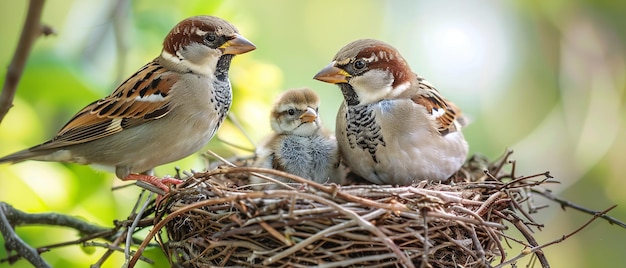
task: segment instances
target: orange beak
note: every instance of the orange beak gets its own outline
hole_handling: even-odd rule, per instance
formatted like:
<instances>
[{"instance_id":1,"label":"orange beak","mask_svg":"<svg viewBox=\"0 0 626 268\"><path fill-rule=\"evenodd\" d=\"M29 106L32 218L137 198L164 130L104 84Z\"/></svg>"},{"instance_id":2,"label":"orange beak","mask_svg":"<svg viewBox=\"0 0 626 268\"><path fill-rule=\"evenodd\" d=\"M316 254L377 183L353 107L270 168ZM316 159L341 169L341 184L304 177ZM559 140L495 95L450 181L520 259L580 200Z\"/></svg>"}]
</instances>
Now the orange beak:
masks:
<instances>
[{"instance_id":1,"label":"orange beak","mask_svg":"<svg viewBox=\"0 0 626 268\"><path fill-rule=\"evenodd\" d=\"M335 67L335 60L327 66L318 72L313 78L320 81L334 84L341 83L346 83L349 81L346 79L352 76L344 70L337 67Z\"/></svg>"},{"instance_id":2,"label":"orange beak","mask_svg":"<svg viewBox=\"0 0 626 268\"><path fill-rule=\"evenodd\" d=\"M242 54L253 50L257 47L251 42L242 36L238 34L235 34L235 38L232 39L223 44L223 45L219 47L224 50L223 54L234 54L232 55Z\"/></svg>"},{"instance_id":3,"label":"orange beak","mask_svg":"<svg viewBox=\"0 0 626 268\"><path fill-rule=\"evenodd\" d=\"M317 115L315 111L311 108L310 107L298 118L304 123L309 123L313 122L317 119Z\"/></svg>"}]
</instances>

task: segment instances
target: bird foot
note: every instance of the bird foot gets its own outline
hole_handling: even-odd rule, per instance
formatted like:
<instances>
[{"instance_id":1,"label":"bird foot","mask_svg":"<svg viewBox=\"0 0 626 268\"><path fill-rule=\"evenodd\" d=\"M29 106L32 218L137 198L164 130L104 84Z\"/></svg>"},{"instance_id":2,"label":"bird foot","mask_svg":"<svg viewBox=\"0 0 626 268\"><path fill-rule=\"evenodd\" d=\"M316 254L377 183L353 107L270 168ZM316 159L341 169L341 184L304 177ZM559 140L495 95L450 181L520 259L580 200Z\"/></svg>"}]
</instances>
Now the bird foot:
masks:
<instances>
[{"instance_id":1,"label":"bird foot","mask_svg":"<svg viewBox=\"0 0 626 268\"><path fill-rule=\"evenodd\" d=\"M165 178L161 179L155 176L143 174L129 174L126 178L122 179L126 181L131 180L142 181L152 185L161 189L166 193L170 192L170 188L165 184L170 184L177 185L182 183L184 181L173 178Z\"/></svg>"}]
</instances>

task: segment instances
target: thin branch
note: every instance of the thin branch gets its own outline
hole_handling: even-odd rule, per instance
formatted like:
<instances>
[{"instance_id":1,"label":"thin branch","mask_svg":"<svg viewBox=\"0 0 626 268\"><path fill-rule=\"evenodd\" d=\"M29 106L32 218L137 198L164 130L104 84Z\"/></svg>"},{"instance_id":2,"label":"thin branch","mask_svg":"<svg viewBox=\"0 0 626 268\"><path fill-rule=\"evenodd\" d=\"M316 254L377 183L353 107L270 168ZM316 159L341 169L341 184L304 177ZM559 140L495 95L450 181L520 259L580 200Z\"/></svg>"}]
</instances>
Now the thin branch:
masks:
<instances>
[{"instance_id":1,"label":"thin branch","mask_svg":"<svg viewBox=\"0 0 626 268\"><path fill-rule=\"evenodd\" d=\"M54 30L47 26L43 26L41 23L41 14L45 0L31 0L29 6L26 18L17 47L7 71L6 76L0 96L0 123L13 105L13 101L18 84L23 72L29 54L36 38L43 34L44 35L54 34Z\"/></svg>"},{"instance_id":2,"label":"thin branch","mask_svg":"<svg viewBox=\"0 0 626 268\"><path fill-rule=\"evenodd\" d=\"M604 213L586 208L579 205L566 200L560 198L556 196L549 190L537 187L530 188L533 193L541 195L546 198L560 204L562 209L564 210L568 207L572 208L572 209L580 211L587 214L593 215L599 217L608 221L609 223L614 224L626 229L626 223L623 222L613 217L609 216Z\"/></svg>"},{"instance_id":3,"label":"thin branch","mask_svg":"<svg viewBox=\"0 0 626 268\"><path fill-rule=\"evenodd\" d=\"M110 231L111 229L88 223L75 217L57 213L37 213L31 214L15 209L10 205L3 202L0 202L3 207L8 219L12 226L31 225L45 225L69 227L85 234L105 233Z\"/></svg>"},{"instance_id":4,"label":"thin branch","mask_svg":"<svg viewBox=\"0 0 626 268\"><path fill-rule=\"evenodd\" d=\"M520 254L507 261L495 266L495 268L505 267L507 265L512 265L518 260L524 257L529 254L542 252L542 249L555 244L562 242L576 234L585 228L594 221L599 218L600 218L611 210L617 206L614 205L603 211L597 213L590 219L584 224L575 230L570 233L563 236L555 240L550 242L543 245L535 246L531 248L524 249Z\"/></svg>"}]
</instances>

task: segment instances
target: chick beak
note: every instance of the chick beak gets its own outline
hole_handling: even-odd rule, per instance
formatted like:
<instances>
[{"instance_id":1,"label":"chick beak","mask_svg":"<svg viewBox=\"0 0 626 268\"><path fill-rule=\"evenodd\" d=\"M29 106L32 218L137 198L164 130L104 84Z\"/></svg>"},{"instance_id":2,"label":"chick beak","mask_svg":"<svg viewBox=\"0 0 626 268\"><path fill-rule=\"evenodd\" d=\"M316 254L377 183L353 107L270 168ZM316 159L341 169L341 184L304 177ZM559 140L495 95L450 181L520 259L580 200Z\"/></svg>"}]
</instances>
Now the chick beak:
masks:
<instances>
[{"instance_id":1,"label":"chick beak","mask_svg":"<svg viewBox=\"0 0 626 268\"><path fill-rule=\"evenodd\" d=\"M317 114L314 109L313 109L309 107L299 118L301 122L305 123L309 123L314 122L317 118Z\"/></svg>"},{"instance_id":2,"label":"chick beak","mask_svg":"<svg viewBox=\"0 0 626 268\"><path fill-rule=\"evenodd\" d=\"M313 78L320 81L334 84L341 83L346 83L349 81L346 79L352 76L344 70L337 67L335 67L335 60L327 66L318 72Z\"/></svg>"},{"instance_id":3,"label":"chick beak","mask_svg":"<svg viewBox=\"0 0 626 268\"><path fill-rule=\"evenodd\" d=\"M251 42L242 36L238 34L234 34L234 37L225 43L221 46L219 48L223 49L225 55L226 54L234 54L232 55L242 54L253 50L257 47Z\"/></svg>"}]
</instances>

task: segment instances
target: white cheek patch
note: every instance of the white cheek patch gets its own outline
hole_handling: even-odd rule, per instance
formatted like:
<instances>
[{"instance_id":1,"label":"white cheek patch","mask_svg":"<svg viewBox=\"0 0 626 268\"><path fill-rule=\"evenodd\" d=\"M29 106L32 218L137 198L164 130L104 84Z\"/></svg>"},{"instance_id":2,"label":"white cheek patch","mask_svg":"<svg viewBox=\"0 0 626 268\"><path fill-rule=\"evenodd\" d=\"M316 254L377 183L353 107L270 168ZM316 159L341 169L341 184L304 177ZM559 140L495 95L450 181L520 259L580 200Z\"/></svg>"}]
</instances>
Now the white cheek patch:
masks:
<instances>
[{"instance_id":1,"label":"white cheek patch","mask_svg":"<svg viewBox=\"0 0 626 268\"><path fill-rule=\"evenodd\" d=\"M367 72L360 76L353 77L350 82L358 96L361 104L367 104L376 102L389 97L389 95L393 90L392 83L393 85L393 77L388 72L375 69Z\"/></svg>"},{"instance_id":2,"label":"white cheek patch","mask_svg":"<svg viewBox=\"0 0 626 268\"><path fill-rule=\"evenodd\" d=\"M402 93L406 90L411 86L411 83L407 81L407 82L401 84L397 86L391 90L390 95L393 97L395 97Z\"/></svg>"},{"instance_id":3,"label":"white cheek patch","mask_svg":"<svg viewBox=\"0 0 626 268\"><path fill-rule=\"evenodd\" d=\"M177 57L168 52L164 50L161 54L162 58L163 58L168 61L176 64L180 63L182 60L182 58Z\"/></svg>"},{"instance_id":4,"label":"white cheek patch","mask_svg":"<svg viewBox=\"0 0 626 268\"><path fill-rule=\"evenodd\" d=\"M215 67L217 61L221 55L210 53L213 55L205 55L206 53L202 50L209 49L200 44L191 44L184 48L191 53L190 59L195 59L195 55L199 60L196 62L187 59L182 53L182 49L177 51L175 56L164 50L161 54L164 59L176 65L180 66L184 69L188 70L196 74L205 75L213 75Z\"/></svg>"}]
</instances>

